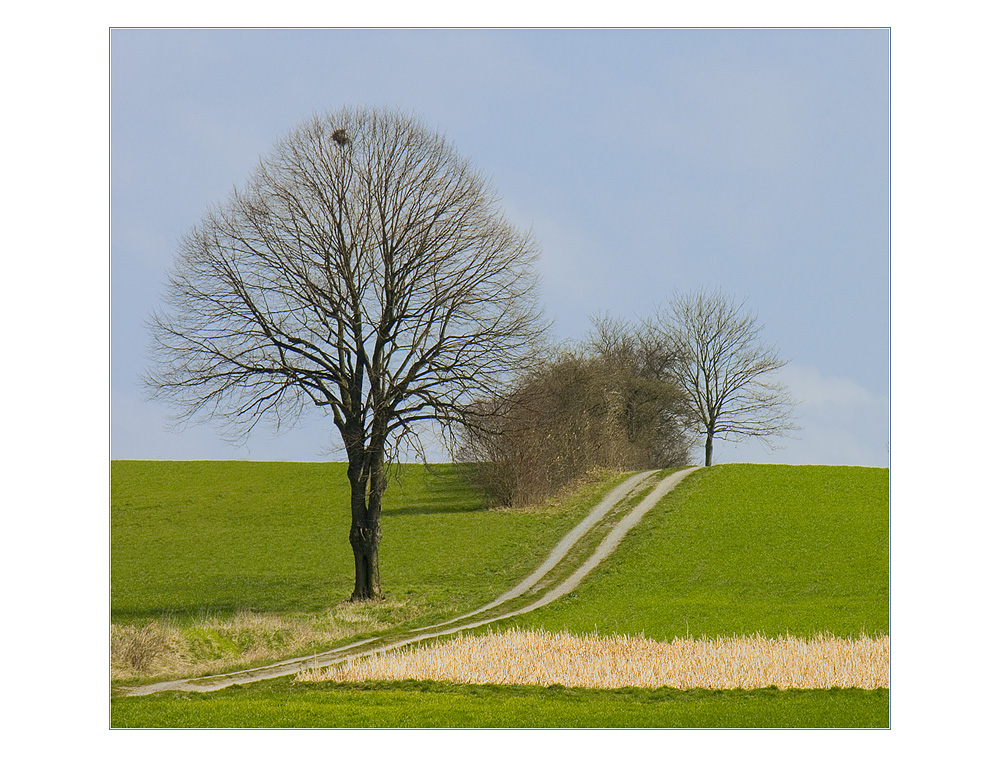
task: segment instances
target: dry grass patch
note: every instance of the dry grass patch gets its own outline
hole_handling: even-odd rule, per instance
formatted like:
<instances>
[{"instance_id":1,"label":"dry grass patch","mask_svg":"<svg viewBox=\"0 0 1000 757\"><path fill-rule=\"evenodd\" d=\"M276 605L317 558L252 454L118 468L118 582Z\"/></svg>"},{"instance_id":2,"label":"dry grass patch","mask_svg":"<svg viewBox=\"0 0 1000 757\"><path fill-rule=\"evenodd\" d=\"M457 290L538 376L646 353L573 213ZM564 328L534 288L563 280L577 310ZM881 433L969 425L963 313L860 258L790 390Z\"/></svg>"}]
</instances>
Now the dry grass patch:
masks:
<instances>
[{"instance_id":1,"label":"dry grass patch","mask_svg":"<svg viewBox=\"0 0 1000 757\"><path fill-rule=\"evenodd\" d=\"M111 680L121 680L142 677L188 677L208 674L241 665L251 666L258 661L294 656L303 649L333 645L347 637L384 630L389 626L378 620L374 608L358 603L346 603L322 615L294 616L270 613L241 612L230 618L207 618L194 623L183 623L169 619L154 621L142 626L112 624L110 631ZM379 608L383 611L394 603L381 602Z\"/></svg>"},{"instance_id":2,"label":"dry grass patch","mask_svg":"<svg viewBox=\"0 0 1000 757\"><path fill-rule=\"evenodd\" d=\"M110 641L111 675L112 679L125 678L144 673L156 668L175 668L185 664L185 656L178 634L156 622L152 622L142 627L111 624Z\"/></svg>"},{"instance_id":3,"label":"dry grass patch","mask_svg":"<svg viewBox=\"0 0 1000 757\"><path fill-rule=\"evenodd\" d=\"M889 686L889 637L846 639L823 635L808 639L787 636L775 639L760 636L711 639L676 639L671 642L656 642L640 636L586 637L510 629L503 633L460 637L439 644L402 651L393 651L352 660L334 667L303 672L298 678L304 681L429 680L471 684L554 685L591 688L658 687L722 689L776 687L780 689L885 688Z\"/></svg>"}]
</instances>

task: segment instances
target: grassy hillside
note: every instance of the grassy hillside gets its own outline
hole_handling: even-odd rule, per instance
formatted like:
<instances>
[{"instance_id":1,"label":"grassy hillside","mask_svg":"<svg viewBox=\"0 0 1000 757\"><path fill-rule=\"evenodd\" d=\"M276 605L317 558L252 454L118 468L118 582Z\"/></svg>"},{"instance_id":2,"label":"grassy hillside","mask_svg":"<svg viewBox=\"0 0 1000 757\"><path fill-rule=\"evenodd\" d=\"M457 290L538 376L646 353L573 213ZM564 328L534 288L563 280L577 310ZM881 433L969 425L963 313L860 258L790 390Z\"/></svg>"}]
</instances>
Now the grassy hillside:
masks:
<instances>
[{"instance_id":1,"label":"grassy hillside","mask_svg":"<svg viewBox=\"0 0 1000 757\"><path fill-rule=\"evenodd\" d=\"M725 465L693 473L631 532L618 549L573 594L507 624L580 634L640 634L657 640L685 636L816 634L823 631L845 636L888 632L888 471L883 469ZM241 608L287 616L321 612L347 598L353 585L344 466L334 464L117 462L112 464L112 621L138 625L166 617L194 627L207 616L231 616ZM173 694L111 699L114 727L559 727L888 727L887 690L745 691L612 690L449 685L433 683L305 684L282 679L210 694ZM386 495L381 577L389 598L378 619L384 624L432 622L494 598L536 567L549 550L620 477L605 477L555 507L516 512L486 510L451 466L437 466L433 475L408 465Z\"/></svg>"},{"instance_id":2,"label":"grassy hillside","mask_svg":"<svg viewBox=\"0 0 1000 757\"><path fill-rule=\"evenodd\" d=\"M638 634L661 640L684 636L816 634L825 631L841 636L889 633L889 489L887 469L811 466L722 465L696 472L683 481L667 499L644 518L606 563L572 594L554 604L516 620L520 627L557 631Z\"/></svg>"},{"instance_id":3,"label":"grassy hillside","mask_svg":"<svg viewBox=\"0 0 1000 757\"><path fill-rule=\"evenodd\" d=\"M517 625L557 631L645 634L652 638L731 634L808 635L824 631L844 636L888 632L888 470L853 467L725 465L694 472L634 529L612 557L573 594L548 607L517 619ZM135 624L166 617L180 619L233 614L242 609L283 613L318 613L346 599L354 582L349 543L348 489L343 464L116 461L112 463L111 554L112 621ZM611 477L585 488L560 506L522 511L488 511L452 466L442 465L428 472L419 466L404 466L386 494L381 555L383 584L391 605L387 623L410 618L434 620L492 599L535 568L551 547L618 478Z\"/></svg>"},{"instance_id":4,"label":"grassy hillside","mask_svg":"<svg viewBox=\"0 0 1000 757\"><path fill-rule=\"evenodd\" d=\"M350 519L346 465L330 463L112 461L111 468L111 619L117 623L140 624L167 617L182 622L210 616L231 616L241 610L272 613L319 613L347 599L353 588L353 560L348 538ZM611 475L581 490L558 507L513 511L487 510L452 465L433 466L430 472L417 465L406 465L385 494L380 553L382 585L389 600L387 623L418 617L433 621L491 600L532 571L556 543L620 477Z\"/></svg>"}]
</instances>

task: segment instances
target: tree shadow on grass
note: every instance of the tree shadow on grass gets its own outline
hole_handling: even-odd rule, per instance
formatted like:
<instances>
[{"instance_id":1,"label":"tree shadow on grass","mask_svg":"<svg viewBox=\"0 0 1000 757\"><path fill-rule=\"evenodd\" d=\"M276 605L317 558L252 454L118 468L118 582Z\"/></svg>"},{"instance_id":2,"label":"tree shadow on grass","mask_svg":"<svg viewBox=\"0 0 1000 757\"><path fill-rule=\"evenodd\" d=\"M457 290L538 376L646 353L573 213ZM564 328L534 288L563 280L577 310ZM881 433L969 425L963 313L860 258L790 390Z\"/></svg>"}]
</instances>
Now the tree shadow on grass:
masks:
<instances>
[{"instance_id":1,"label":"tree shadow on grass","mask_svg":"<svg viewBox=\"0 0 1000 757\"><path fill-rule=\"evenodd\" d=\"M398 489L394 490L391 481L383 505L382 516L386 518L409 515L458 514L482 511L488 509L483 495L471 488L467 474L458 465L431 465L422 468L419 485L408 493L414 497L406 502L407 494ZM402 499L399 505L395 504L397 496Z\"/></svg>"},{"instance_id":2,"label":"tree shadow on grass","mask_svg":"<svg viewBox=\"0 0 1000 757\"><path fill-rule=\"evenodd\" d=\"M323 578L304 582L291 579L253 577L241 579L221 579L216 582L203 582L192 588L189 596L163 597L145 606L140 602L112 601L111 621L117 623L132 624L154 620L176 620L182 623L232 617L243 611L252 613L321 612L349 599L352 583L347 576L333 578Z\"/></svg>"},{"instance_id":3,"label":"tree shadow on grass","mask_svg":"<svg viewBox=\"0 0 1000 757\"><path fill-rule=\"evenodd\" d=\"M486 509L481 502L467 502L449 505L434 504L406 506L383 510L382 517L389 518L404 515L453 514L481 511Z\"/></svg>"}]
</instances>

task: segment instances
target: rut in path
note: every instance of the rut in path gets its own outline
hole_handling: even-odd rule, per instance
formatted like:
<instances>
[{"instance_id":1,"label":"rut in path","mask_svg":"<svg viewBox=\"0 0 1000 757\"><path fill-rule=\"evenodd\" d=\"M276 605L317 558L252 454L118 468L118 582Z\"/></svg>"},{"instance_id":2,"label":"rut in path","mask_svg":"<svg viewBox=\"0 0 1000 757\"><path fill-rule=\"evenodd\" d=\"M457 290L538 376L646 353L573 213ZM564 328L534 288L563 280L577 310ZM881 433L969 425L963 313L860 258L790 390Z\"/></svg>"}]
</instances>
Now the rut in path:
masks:
<instances>
[{"instance_id":1,"label":"rut in path","mask_svg":"<svg viewBox=\"0 0 1000 757\"><path fill-rule=\"evenodd\" d=\"M673 473L662 480L614 525L587 560L569 576L538 599L522 607L497 614L491 611L525 594L561 563L575 544L595 528L610 511L641 487L656 471L650 471L634 474L616 487L575 527L557 545L539 568L518 585L489 604L444 622L408 631L396 640L388 641L383 637L364 639L323 653L291 659L270 665L224 674L154 683L121 690L124 695L137 696L167 691L214 691L231 686L290 675L307 668L320 667L485 625L494 622L523 614L547 605L572 591L604 559L615 549L627 533L654 506L685 477L697 469L693 467ZM466 623L462 621L488 612L488 616Z\"/></svg>"}]
</instances>

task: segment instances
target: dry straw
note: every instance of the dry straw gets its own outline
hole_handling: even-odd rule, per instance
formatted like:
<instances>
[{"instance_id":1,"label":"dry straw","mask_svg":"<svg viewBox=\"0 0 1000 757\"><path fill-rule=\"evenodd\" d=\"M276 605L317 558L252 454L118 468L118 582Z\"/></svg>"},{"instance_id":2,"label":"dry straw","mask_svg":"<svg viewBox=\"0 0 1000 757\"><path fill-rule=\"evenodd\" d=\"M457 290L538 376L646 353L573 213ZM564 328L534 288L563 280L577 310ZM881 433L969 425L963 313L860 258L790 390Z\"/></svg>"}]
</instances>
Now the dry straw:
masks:
<instances>
[{"instance_id":1,"label":"dry straw","mask_svg":"<svg viewBox=\"0 0 1000 757\"><path fill-rule=\"evenodd\" d=\"M773 639L760 636L701 639L684 638L662 643L641 636L584 637L511 629L503 633L459 637L441 644L362 657L331 668L302 672L299 681L432 680L465 683L525 684L596 688L657 687L728 689L739 688L881 688L889 687L889 637L845 639L826 634L807 639L789 636Z\"/></svg>"},{"instance_id":2,"label":"dry straw","mask_svg":"<svg viewBox=\"0 0 1000 757\"><path fill-rule=\"evenodd\" d=\"M198 622L186 624L168 618L141 626L111 624L110 643L111 679L117 680L146 676L191 676L207 674L242 664L249 666L261 660L294 655L305 647L332 645L349 636L383 630L387 627L368 608L346 603L322 615L301 617L243 611L232 617L207 617Z\"/></svg>"}]
</instances>

